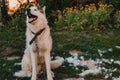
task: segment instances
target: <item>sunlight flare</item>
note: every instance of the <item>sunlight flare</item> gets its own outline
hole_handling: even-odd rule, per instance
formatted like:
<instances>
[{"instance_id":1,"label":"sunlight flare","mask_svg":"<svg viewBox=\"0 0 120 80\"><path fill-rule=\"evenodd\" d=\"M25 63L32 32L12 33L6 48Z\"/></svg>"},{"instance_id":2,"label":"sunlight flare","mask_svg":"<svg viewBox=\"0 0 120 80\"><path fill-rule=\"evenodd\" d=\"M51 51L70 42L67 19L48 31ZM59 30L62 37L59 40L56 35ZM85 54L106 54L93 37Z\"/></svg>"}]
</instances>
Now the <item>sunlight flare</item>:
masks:
<instances>
[{"instance_id":1,"label":"sunlight flare","mask_svg":"<svg viewBox=\"0 0 120 80\"><path fill-rule=\"evenodd\" d=\"M13 15L20 7L20 5L28 2L28 0L7 0L8 4L8 13L9 15ZM31 3L36 5L37 3L37 1L35 0L29 0L30 3L31 1Z\"/></svg>"}]
</instances>

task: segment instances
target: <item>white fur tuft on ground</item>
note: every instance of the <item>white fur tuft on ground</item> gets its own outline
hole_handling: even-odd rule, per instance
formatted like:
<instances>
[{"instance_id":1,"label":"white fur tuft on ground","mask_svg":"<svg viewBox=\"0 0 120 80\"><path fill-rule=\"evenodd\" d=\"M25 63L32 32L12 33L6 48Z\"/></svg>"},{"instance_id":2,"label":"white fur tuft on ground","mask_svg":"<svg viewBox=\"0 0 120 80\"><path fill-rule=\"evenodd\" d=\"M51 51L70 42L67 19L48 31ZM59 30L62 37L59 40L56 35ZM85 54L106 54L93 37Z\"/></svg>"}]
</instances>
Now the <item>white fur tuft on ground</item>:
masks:
<instances>
[{"instance_id":1,"label":"white fur tuft on ground","mask_svg":"<svg viewBox=\"0 0 120 80\"><path fill-rule=\"evenodd\" d=\"M16 72L15 71L14 76L19 77L31 77L31 72L28 72L28 73L25 71L21 71L23 70Z\"/></svg>"}]
</instances>

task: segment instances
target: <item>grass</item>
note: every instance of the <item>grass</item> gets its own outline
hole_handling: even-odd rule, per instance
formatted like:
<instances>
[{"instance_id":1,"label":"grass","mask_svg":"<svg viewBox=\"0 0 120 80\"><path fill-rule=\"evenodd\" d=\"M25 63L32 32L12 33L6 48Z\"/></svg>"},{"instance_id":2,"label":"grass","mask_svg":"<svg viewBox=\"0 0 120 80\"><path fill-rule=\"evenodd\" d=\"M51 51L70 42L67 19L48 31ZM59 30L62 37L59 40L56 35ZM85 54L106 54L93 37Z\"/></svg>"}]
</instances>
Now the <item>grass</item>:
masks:
<instances>
[{"instance_id":1,"label":"grass","mask_svg":"<svg viewBox=\"0 0 120 80\"><path fill-rule=\"evenodd\" d=\"M9 55L9 53L18 53L16 54L21 55L21 51L25 50L24 49L25 43L24 45L25 41L25 33L24 32L26 31L21 31L13 29L9 27L2 27L4 28L0 28L0 43L1 49L0 47L1 56L0 57L4 57L4 55Z\"/></svg>"},{"instance_id":2,"label":"grass","mask_svg":"<svg viewBox=\"0 0 120 80\"><path fill-rule=\"evenodd\" d=\"M105 57L108 59L120 60L120 50L113 47L120 45L120 30L116 30L100 31L99 32L93 31L82 31L78 32L66 31L57 31L53 29L52 28L51 33L53 39L53 43L52 56L60 56L65 58L70 56L70 54L68 54L69 50L78 50L87 54L83 54L87 60L87 58L91 58L96 59L94 58L99 57L98 53L98 49L103 50L107 50L111 48L113 49L113 51L108 53L104 54L104 58ZM13 77L14 72L20 70L20 66L16 66L13 64L21 61L21 58L16 60L6 60L6 57L11 56L18 56L22 57L24 49L25 49L25 31L21 31L17 29L13 29L10 27L3 27L5 28L0 28L0 47L1 45L0 52L0 76L1 74L0 80L17 80L15 79L22 80L29 80L29 78L19 78ZM55 80L61 80L66 77L79 77L75 74L77 73L80 73L81 69L88 69L84 67L79 67L79 70L74 70L74 68L69 66L69 64L65 62L63 65L67 67L61 67L52 71L56 72L55 73ZM90 74L90 75L85 76L85 79L88 80L96 80L100 78L103 78L103 74L93 75ZM105 64L103 65L109 68L108 66L115 67L117 66L118 70L120 70L120 66L115 64L111 65L112 64ZM118 76L120 75L120 71L113 73L114 76ZM111 78L107 79L110 80L111 80Z\"/></svg>"},{"instance_id":3,"label":"grass","mask_svg":"<svg viewBox=\"0 0 120 80\"><path fill-rule=\"evenodd\" d=\"M59 51L57 52L64 51L68 51L72 49L79 50L81 51L90 53L92 55L96 55L98 49L105 50L109 48L111 48L115 46L120 44L119 40L120 38L119 33L120 32L116 30L114 31L103 31L99 32L89 31L75 32L63 31L57 32L57 31L52 33L53 39L53 51Z\"/></svg>"}]
</instances>

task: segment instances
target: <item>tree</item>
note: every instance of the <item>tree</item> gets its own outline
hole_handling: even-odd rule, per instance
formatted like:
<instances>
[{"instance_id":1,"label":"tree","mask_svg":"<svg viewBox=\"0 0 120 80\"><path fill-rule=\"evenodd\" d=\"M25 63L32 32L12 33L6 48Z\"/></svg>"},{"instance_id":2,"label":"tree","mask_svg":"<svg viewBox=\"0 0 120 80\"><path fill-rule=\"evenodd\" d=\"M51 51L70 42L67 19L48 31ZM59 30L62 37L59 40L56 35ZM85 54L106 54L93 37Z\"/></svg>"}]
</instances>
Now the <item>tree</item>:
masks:
<instances>
[{"instance_id":1,"label":"tree","mask_svg":"<svg viewBox=\"0 0 120 80\"><path fill-rule=\"evenodd\" d=\"M4 25L7 23L8 23L8 22L10 19L10 17L7 12L7 9L5 0L2 0L0 8L1 8L1 16L2 14L1 19Z\"/></svg>"}]
</instances>

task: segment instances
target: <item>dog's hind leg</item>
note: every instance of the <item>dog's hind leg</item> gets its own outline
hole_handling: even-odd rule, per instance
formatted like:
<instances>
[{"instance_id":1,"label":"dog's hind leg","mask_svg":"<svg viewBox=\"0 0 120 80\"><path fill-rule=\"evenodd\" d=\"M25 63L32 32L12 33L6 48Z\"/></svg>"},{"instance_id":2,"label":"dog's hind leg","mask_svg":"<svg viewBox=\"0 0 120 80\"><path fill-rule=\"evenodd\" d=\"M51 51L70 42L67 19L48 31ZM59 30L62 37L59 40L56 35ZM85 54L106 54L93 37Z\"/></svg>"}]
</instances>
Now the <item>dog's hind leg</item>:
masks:
<instances>
[{"instance_id":1,"label":"dog's hind leg","mask_svg":"<svg viewBox=\"0 0 120 80\"><path fill-rule=\"evenodd\" d=\"M27 48L24 52L23 58L22 59L21 66L22 70L18 72L15 72L14 76L21 77L31 77L32 68L31 63L31 59L30 54L27 50Z\"/></svg>"},{"instance_id":2,"label":"dog's hind leg","mask_svg":"<svg viewBox=\"0 0 120 80\"><path fill-rule=\"evenodd\" d=\"M22 70L23 70L27 72L27 76L29 76L30 77L32 72L32 68L31 59L30 53L27 49L24 51L24 55L22 61L22 66L21 64Z\"/></svg>"},{"instance_id":3,"label":"dog's hind leg","mask_svg":"<svg viewBox=\"0 0 120 80\"><path fill-rule=\"evenodd\" d=\"M21 65L23 72L24 70L27 74L26 77L31 77L32 73L32 67L31 58L31 54L26 50L25 49L24 54L22 61L22 65ZM37 68L37 72L38 74L41 69L41 65L39 64L37 64L36 68L37 66L36 70ZM37 58L38 60L37 61L40 59L38 58ZM38 57L38 53L37 56Z\"/></svg>"}]
</instances>

